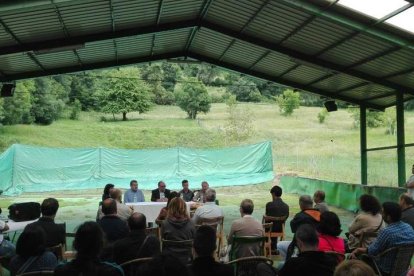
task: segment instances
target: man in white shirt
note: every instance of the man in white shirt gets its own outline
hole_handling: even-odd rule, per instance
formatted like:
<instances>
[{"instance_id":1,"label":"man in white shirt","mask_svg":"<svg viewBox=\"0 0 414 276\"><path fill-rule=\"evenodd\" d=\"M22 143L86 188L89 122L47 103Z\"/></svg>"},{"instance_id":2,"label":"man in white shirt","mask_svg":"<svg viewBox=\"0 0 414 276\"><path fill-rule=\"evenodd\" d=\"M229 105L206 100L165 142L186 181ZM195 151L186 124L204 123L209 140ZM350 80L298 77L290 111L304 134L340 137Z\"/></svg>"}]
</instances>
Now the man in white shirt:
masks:
<instances>
[{"instance_id":1,"label":"man in white shirt","mask_svg":"<svg viewBox=\"0 0 414 276\"><path fill-rule=\"evenodd\" d=\"M196 210L192 219L195 225L199 223L200 219L207 218L214 218L218 217L223 216L223 212L221 208L215 204L216 196L216 191L213 189L208 189L205 194L206 200L206 201L203 206L200 207Z\"/></svg>"}]
</instances>

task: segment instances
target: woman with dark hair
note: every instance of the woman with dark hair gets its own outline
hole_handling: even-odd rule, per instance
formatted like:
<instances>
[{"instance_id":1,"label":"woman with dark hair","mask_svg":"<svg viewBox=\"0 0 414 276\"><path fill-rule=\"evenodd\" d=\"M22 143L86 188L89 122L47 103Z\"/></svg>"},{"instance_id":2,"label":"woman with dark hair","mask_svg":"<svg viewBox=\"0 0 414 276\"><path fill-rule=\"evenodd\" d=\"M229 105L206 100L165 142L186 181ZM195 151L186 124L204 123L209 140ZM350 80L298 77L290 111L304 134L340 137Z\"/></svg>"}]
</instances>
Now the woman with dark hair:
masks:
<instances>
[{"instance_id":1,"label":"woman with dark hair","mask_svg":"<svg viewBox=\"0 0 414 276\"><path fill-rule=\"evenodd\" d=\"M163 220L165 220L166 219L169 205L172 199L177 197L180 195L177 192L173 191L173 193L172 191L168 197L168 201L166 207L164 207L161 209L159 214L155 221L157 224L161 224Z\"/></svg>"},{"instance_id":2,"label":"woman with dark hair","mask_svg":"<svg viewBox=\"0 0 414 276\"><path fill-rule=\"evenodd\" d=\"M103 201L108 198L110 198L110 194L111 190L116 186L114 184L108 183L110 184L106 184L106 185L103 192L102 197L102 201Z\"/></svg>"},{"instance_id":3,"label":"woman with dark hair","mask_svg":"<svg viewBox=\"0 0 414 276\"><path fill-rule=\"evenodd\" d=\"M46 235L43 229L39 227L31 227L25 229L18 239L16 246L16 256L11 259L10 264L10 272L12 276L29 272L39 271L46 270L53 270L57 265L57 258L53 253L46 250Z\"/></svg>"},{"instance_id":4,"label":"woman with dark hair","mask_svg":"<svg viewBox=\"0 0 414 276\"><path fill-rule=\"evenodd\" d=\"M81 275L96 276L124 275L122 268L115 264L105 262L101 262L98 258L104 245L104 235L102 230L96 222L89 221L81 224L76 232L73 246L76 251L76 258L69 263L56 267L54 274L56 276L64 276L68 275L73 276Z\"/></svg>"},{"instance_id":5,"label":"woman with dark hair","mask_svg":"<svg viewBox=\"0 0 414 276\"><path fill-rule=\"evenodd\" d=\"M362 240L361 239L362 234L367 232L371 233L375 233L384 228L384 224L383 219L381 213L381 207L380 203L377 198L371 195L365 194L360 197L359 202L361 212L354 218L353 222L349 225L348 247L351 249L359 247L367 247L376 237L369 237Z\"/></svg>"},{"instance_id":6,"label":"woman with dark hair","mask_svg":"<svg viewBox=\"0 0 414 276\"><path fill-rule=\"evenodd\" d=\"M320 222L317 229L318 230L319 244L319 251L332 251L340 253L345 255L345 242L343 238L338 237L342 231L340 221L338 216L334 212L326 211L320 215Z\"/></svg>"}]
</instances>

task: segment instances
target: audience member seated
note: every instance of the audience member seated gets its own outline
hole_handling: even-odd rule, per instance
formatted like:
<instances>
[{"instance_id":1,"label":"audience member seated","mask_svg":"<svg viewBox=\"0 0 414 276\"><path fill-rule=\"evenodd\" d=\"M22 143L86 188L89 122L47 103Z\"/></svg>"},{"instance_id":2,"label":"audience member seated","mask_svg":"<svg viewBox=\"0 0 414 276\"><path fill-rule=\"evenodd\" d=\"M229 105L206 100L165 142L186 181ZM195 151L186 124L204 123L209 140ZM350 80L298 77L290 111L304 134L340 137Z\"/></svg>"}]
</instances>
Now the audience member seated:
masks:
<instances>
[{"instance_id":1,"label":"audience member seated","mask_svg":"<svg viewBox=\"0 0 414 276\"><path fill-rule=\"evenodd\" d=\"M159 181L158 184L158 188L153 190L152 189L151 201L154 202L163 202L167 201L171 191L168 189L166 189L166 185L164 181Z\"/></svg>"},{"instance_id":2,"label":"audience member seated","mask_svg":"<svg viewBox=\"0 0 414 276\"><path fill-rule=\"evenodd\" d=\"M199 223L201 219L208 218L214 218L222 216L224 216L221 208L215 204L216 196L216 191L213 189L208 189L205 194L205 197L206 201L204 205L197 208L192 219L195 225Z\"/></svg>"},{"instance_id":3,"label":"audience member seated","mask_svg":"<svg viewBox=\"0 0 414 276\"><path fill-rule=\"evenodd\" d=\"M313 204L312 198L308 195L302 195L299 199L299 204L301 211L294 216L290 223L291 231L295 234L298 227L304 224L310 224L316 227L319 225L320 219L320 211L312 208ZM282 258L285 259L288 253L289 246L291 246L291 241L281 241L277 243L277 248ZM295 243L292 244L295 245Z\"/></svg>"},{"instance_id":4,"label":"audience member seated","mask_svg":"<svg viewBox=\"0 0 414 276\"><path fill-rule=\"evenodd\" d=\"M335 276L376 276L376 275L373 269L368 265L362 261L358 260L347 260L338 265L335 270L334 275Z\"/></svg>"},{"instance_id":5,"label":"audience member seated","mask_svg":"<svg viewBox=\"0 0 414 276\"><path fill-rule=\"evenodd\" d=\"M194 193L189 189L189 184L188 180L182 180L182 188L183 188L180 192L179 190L179 195L185 202L189 202L192 201L193 197L194 197Z\"/></svg>"},{"instance_id":6,"label":"audience member seated","mask_svg":"<svg viewBox=\"0 0 414 276\"><path fill-rule=\"evenodd\" d=\"M361 240L362 233L367 232L377 232L384 227L383 219L381 215L381 206L377 198L371 195L365 194L359 198L359 203L361 212L356 216L348 228L349 232L348 241L348 248L353 249L362 245L362 247L367 247L376 237L372 237L364 238L364 240Z\"/></svg>"},{"instance_id":7,"label":"audience member seated","mask_svg":"<svg viewBox=\"0 0 414 276\"><path fill-rule=\"evenodd\" d=\"M127 190L124 195L124 203L130 203L141 202L145 202L145 198L143 193L141 189L140 191L138 188L138 184L137 180L131 180L130 183L130 189Z\"/></svg>"},{"instance_id":8,"label":"audience member seated","mask_svg":"<svg viewBox=\"0 0 414 276\"><path fill-rule=\"evenodd\" d=\"M140 258L151 257L159 253L160 253L160 243L157 237L150 235L146 235L146 218L144 214L138 213L134 213L128 220L128 224L130 231L129 235L125 238L117 241L113 244L112 248L113 254L113 259L116 263L121 264L127 261L134 259Z\"/></svg>"},{"instance_id":9,"label":"audience member seated","mask_svg":"<svg viewBox=\"0 0 414 276\"><path fill-rule=\"evenodd\" d=\"M117 205L115 199L108 198L103 201L102 206L102 211L104 215L98 222L104 233L108 242L111 243L124 238L129 234L129 229L125 221L121 220L117 215Z\"/></svg>"},{"instance_id":10,"label":"audience member seated","mask_svg":"<svg viewBox=\"0 0 414 276\"><path fill-rule=\"evenodd\" d=\"M195 253L196 257L191 266L190 264L190 269L194 276L208 276L212 275L217 276L226 276L233 275L233 268L231 265L223 264L216 262L213 256L216 249L216 231L211 227L207 225L203 225L198 228L195 235L193 246Z\"/></svg>"},{"instance_id":11,"label":"audience member seated","mask_svg":"<svg viewBox=\"0 0 414 276\"><path fill-rule=\"evenodd\" d=\"M46 235L41 227L31 227L25 229L18 239L16 246L16 256L11 259L10 266L10 272L12 276L30 272L45 270L54 270L58 263L56 256L52 252L46 251Z\"/></svg>"},{"instance_id":12,"label":"audience member seated","mask_svg":"<svg viewBox=\"0 0 414 276\"><path fill-rule=\"evenodd\" d=\"M233 221L228 238L228 245L231 245L233 241L233 236L263 236L264 232L262 224L252 216L253 211L254 207L253 201L249 199L244 199L240 205L240 209L241 218ZM257 255L260 249L251 244L247 244L233 249L237 250L237 258L253 256Z\"/></svg>"},{"instance_id":13,"label":"audience member seated","mask_svg":"<svg viewBox=\"0 0 414 276\"><path fill-rule=\"evenodd\" d=\"M191 275L186 265L183 264L177 257L177 256L166 253L163 253L154 257L151 261L140 266L140 271L139 276L189 276ZM229 275L230 276L233 274Z\"/></svg>"},{"instance_id":14,"label":"audience member seated","mask_svg":"<svg viewBox=\"0 0 414 276\"><path fill-rule=\"evenodd\" d=\"M318 190L314 193L313 200L315 204L314 208L320 211L321 214L329 210L327 203L325 201L325 192L320 190Z\"/></svg>"},{"instance_id":15,"label":"audience member seated","mask_svg":"<svg viewBox=\"0 0 414 276\"><path fill-rule=\"evenodd\" d=\"M171 192L168 198L167 205L161 209L159 214L155 221L158 224L162 223L162 221L166 219L168 211L168 208L170 203L172 199L178 197L179 194L177 192L173 191L174 192Z\"/></svg>"},{"instance_id":16,"label":"audience member seated","mask_svg":"<svg viewBox=\"0 0 414 276\"><path fill-rule=\"evenodd\" d=\"M406 223L401 221L401 210L398 204L393 202L386 202L382 204L383 212L383 217L387 225L385 228L380 231L377 238L366 248L361 247L356 249L352 252L351 257L354 258L360 254L366 254L369 256L375 256L389 248L399 245L410 244L414 242L414 231L412 227ZM376 260L379 268L382 274L390 274L392 265L395 260L395 252L391 252L381 256L380 259Z\"/></svg>"},{"instance_id":17,"label":"audience member seated","mask_svg":"<svg viewBox=\"0 0 414 276\"><path fill-rule=\"evenodd\" d=\"M317 228L318 232L319 244L319 250L324 252L329 251L333 251L341 254L345 254L345 242L343 238L338 237L342 231L340 221L338 217L334 212L327 211L322 213L320 217L320 223Z\"/></svg>"},{"instance_id":18,"label":"audience member seated","mask_svg":"<svg viewBox=\"0 0 414 276\"><path fill-rule=\"evenodd\" d=\"M100 276L107 276L118 275L123 276L124 274L122 270L118 265L105 262L100 262L98 258L103 247L104 241L104 235L102 230L96 222L89 221L81 224L76 232L73 246L77 253L76 258L71 262L57 266L54 273L55 276L70 276L77 275Z\"/></svg>"},{"instance_id":19,"label":"audience member seated","mask_svg":"<svg viewBox=\"0 0 414 276\"><path fill-rule=\"evenodd\" d=\"M110 193L113 188L114 190L115 185L113 184L109 184L111 183L107 184L106 185L103 192L102 197L102 201L103 201L108 198L110 198Z\"/></svg>"},{"instance_id":20,"label":"audience member seated","mask_svg":"<svg viewBox=\"0 0 414 276\"><path fill-rule=\"evenodd\" d=\"M195 195L193 199L194 202L198 202L205 203L206 200L205 195L206 191L209 189L209 185L207 181L202 181L201 186L201 190L198 191Z\"/></svg>"},{"instance_id":21,"label":"audience member seated","mask_svg":"<svg viewBox=\"0 0 414 276\"><path fill-rule=\"evenodd\" d=\"M58 201L54 198L47 198L42 202L41 207L41 212L42 216L40 217L38 221L32 223L27 225L26 228L35 227L41 227L44 231L46 235L46 247L51 247L55 246L59 244L66 245L66 230L63 224L55 224L54 220L59 207Z\"/></svg>"},{"instance_id":22,"label":"audience member seated","mask_svg":"<svg viewBox=\"0 0 414 276\"><path fill-rule=\"evenodd\" d=\"M289 206L281 199L282 193L282 188L279 186L273 186L270 191L270 192L272 196L272 201L267 203L266 206L266 210L265 214L268 216L279 217L286 216L286 220L288 218L289 214ZM272 232L282 232L282 222L278 223L274 222L273 221ZM277 242L277 238L272 238L272 249L276 249Z\"/></svg>"},{"instance_id":23,"label":"audience member seated","mask_svg":"<svg viewBox=\"0 0 414 276\"><path fill-rule=\"evenodd\" d=\"M318 242L319 242L316 230L311 224L301 224L295 233L296 243L299 249L299 253L297 257L293 257L287 260L283 267L281 269L278 274L280 276L290 275L325 276L332 276L334 272L337 261L328 256L323 252L318 250Z\"/></svg>"},{"instance_id":24,"label":"audience member seated","mask_svg":"<svg viewBox=\"0 0 414 276\"><path fill-rule=\"evenodd\" d=\"M402 210L402 215L401 220L406 223L410 225L414 228L414 200L406 193L405 193L400 196L399 204Z\"/></svg>"},{"instance_id":25,"label":"audience member seated","mask_svg":"<svg viewBox=\"0 0 414 276\"><path fill-rule=\"evenodd\" d=\"M126 222L133 212L133 208L122 203L122 192L118 189L112 189L110 193L111 198L115 200L116 204L117 214L118 217ZM100 206L98 210L98 220L103 219L101 218L105 215L102 211L102 206Z\"/></svg>"},{"instance_id":26,"label":"audience member seated","mask_svg":"<svg viewBox=\"0 0 414 276\"><path fill-rule=\"evenodd\" d=\"M14 256L15 254L15 247L13 243L5 239L2 233L10 229L6 222L0 220L0 258L4 259L8 259Z\"/></svg>"},{"instance_id":27,"label":"audience member seated","mask_svg":"<svg viewBox=\"0 0 414 276\"><path fill-rule=\"evenodd\" d=\"M163 221L161 229L161 235L162 239L175 241L192 240L195 234L195 227L193 223L190 219L187 211L186 204L181 198L176 197L172 199L169 206L167 215L167 219ZM185 264L187 264L189 260L187 259L191 256L191 252L186 248L173 247L163 248L163 252L172 254L178 257Z\"/></svg>"}]
</instances>

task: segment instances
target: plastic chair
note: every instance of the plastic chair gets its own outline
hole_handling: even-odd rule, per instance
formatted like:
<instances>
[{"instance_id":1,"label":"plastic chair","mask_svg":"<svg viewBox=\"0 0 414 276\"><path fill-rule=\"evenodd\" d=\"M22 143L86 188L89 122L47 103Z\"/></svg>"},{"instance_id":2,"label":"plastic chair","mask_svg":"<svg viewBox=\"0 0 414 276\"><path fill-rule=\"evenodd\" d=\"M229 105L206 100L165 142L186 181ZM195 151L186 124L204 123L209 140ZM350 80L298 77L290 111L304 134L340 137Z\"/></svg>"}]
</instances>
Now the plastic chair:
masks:
<instances>
[{"instance_id":1,"label":"plastic chair","mask_svg":"<svg viewBox=\"0 0 414 276\"><path fill-rule=\"evenodd\" d=\"M265 256L268 257L272 255L271 252L271 233L273 225L273 222L268 222L270 223L262 223L266 239L266 241L264 244Z\"/></svg>"},{"instance_id":2,"label":"plastic chair","mask_svg":"<svg viewBox=\"0 0 414 276\"><path fill-rule=\"evenodd\" d=\"M223 229L224 217L222 216L218 217L212 218L201 218L199 219L199 223L196 227L203 225L208 225L215 229L216 230L217 244L217 258L219 258L219 254L222 246L222 242L224 235L224 227Z\"/></svg>"},{"instance_id":3,"label":"plastic chair","mask_svg":"<svg viewBox=\"0 0 414 276\"><path fill-rule=\"evenodd\" d=\"M177 257L186 265L192 262L193 258L192 249L193 245L193 241L192 239L188 240L170 240L162 239L162 252L167 252Z\"/></svg>"},{"instance_id":4,"label":"plastic chair","mask_svg":"<svg viewBox=\"0 0 414 276\"><path fill-rule=\"evenodd\" d=\"M229 261L244 257L257 256L264 256L264 244L267 238L264 236L233 236L231 248L229 254ZM251 256L244 256L248 254Z\"/></svg>"},{"instance_id":5,"label":"plastic chair","mask_svg":"<svg viewBox=\"0 0 414 276\"><path fill-rule=\"evenodd\" d=\"M255 256L251 257L247 257L236 259L227 263L228 264L230 264L234 266L234 275L237 276L256 276L257 274L257 265L261 263L265 263L271 266L273 266L273 262L272 260L265 257Z\"/></svg>"},{"instance_id":6,"label":"plastic chair","mask_svg":"<svg viewBox=\"0 0 414 276\"><path fill-rule=\"evenodd\" d=\"M143 264L148 262L152 260L152 257L149 257L145 258L139 258L135 259L125 262L120 265L124 272L125 276L132 276L139 275L139 267Z\"/></svg>"}]
</instances>

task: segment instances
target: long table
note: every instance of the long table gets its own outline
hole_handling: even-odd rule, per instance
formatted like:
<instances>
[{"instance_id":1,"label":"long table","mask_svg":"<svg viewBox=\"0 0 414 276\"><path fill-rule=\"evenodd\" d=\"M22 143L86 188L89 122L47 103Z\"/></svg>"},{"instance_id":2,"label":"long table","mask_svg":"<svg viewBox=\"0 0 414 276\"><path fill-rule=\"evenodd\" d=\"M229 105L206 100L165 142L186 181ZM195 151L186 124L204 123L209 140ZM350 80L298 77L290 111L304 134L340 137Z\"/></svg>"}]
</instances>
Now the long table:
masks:
<instances>
[{"instance_id":1,"label":"long table","mask_svg":"<svg viewBox=\"0 0 414 276\"><path fill-rule=\"evenodd\" d=\"M133 207L134 211L134 212L138 212L143 213L146 217L147 224L149 222L150 222L154 223L160 212L163 207L166 207L167 202L140 202L136 203L126 203L126 205L131 206ZM186 202L186 204L188 215L190 212L190 206L194 203L192 202Z\"/></svg>"},{"instance_id":2,"label":"long table","mask_svg":"<svg viewBox=\"0 0 414 276\"><path fill-rule=\"evenodd\" d=\"M27 221L16 222L10 219L6 220L6 222L9 228L7 231L2 232L2 234L9 234L13 233L13 238L12 236L11 240L13 243L17 233L23 231L25 227L29 224L34 222L38 220L38 219Z\"/></svg>"}]
</instances>

